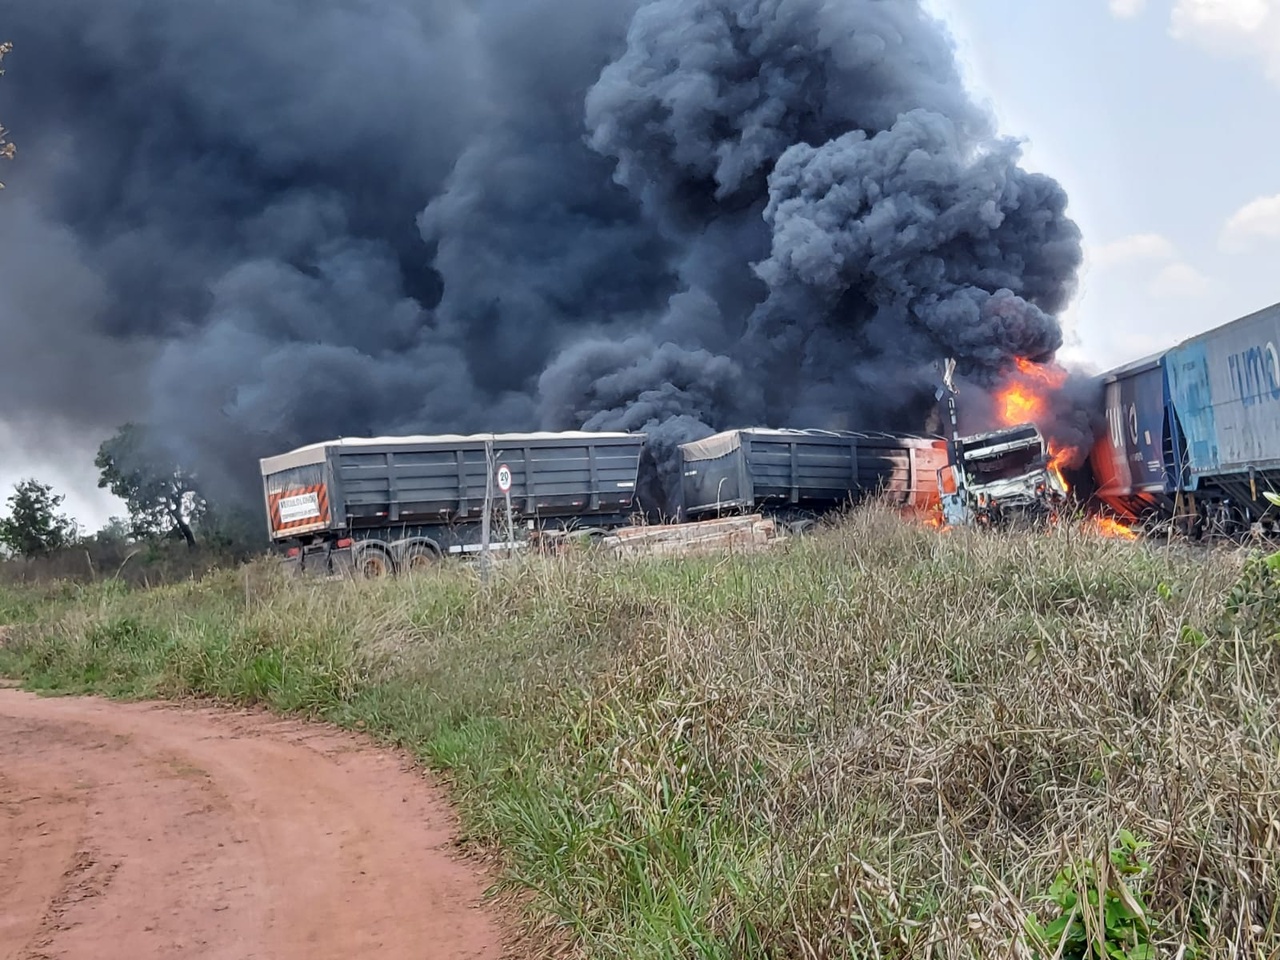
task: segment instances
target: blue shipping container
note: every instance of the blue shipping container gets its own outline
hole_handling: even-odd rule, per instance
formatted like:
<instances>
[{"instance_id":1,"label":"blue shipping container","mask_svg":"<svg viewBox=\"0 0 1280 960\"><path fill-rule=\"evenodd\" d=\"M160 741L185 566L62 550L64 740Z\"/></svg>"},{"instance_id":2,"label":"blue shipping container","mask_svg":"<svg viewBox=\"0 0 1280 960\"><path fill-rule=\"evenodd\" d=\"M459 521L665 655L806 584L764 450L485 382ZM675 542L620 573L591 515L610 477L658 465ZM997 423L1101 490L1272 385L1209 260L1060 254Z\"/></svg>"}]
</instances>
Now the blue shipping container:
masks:
<instances>
[{"instance_id":1,"label":"blue shipping container","mask_svg":"<svg viewBox=\"0 0 1280 960\"><path fill-rule=\"evenodd\" d=\"M1238 474L1252 470L1267 472L1280 469L1280 303L1195 338L1170 351L1167 360L1174 403L1187 440L1192 483L1213 475Z\"/></svg>"},{"instance_id":2,"label":"blue shipping container","mask_svg":"<svg viewBox=\"0 0 1280 960\"><path fill-rule=\"evenodd\" d=\"M1217 474L1219 467L1219 454L1213 404L1209 381L1207 351L1202 343L1190 342L1172 350L1166 355L1165 364L1173 402L1186 444L1187 487L1192 490L1198 489L1201 478Z\"/></svg>"}]
</instances>

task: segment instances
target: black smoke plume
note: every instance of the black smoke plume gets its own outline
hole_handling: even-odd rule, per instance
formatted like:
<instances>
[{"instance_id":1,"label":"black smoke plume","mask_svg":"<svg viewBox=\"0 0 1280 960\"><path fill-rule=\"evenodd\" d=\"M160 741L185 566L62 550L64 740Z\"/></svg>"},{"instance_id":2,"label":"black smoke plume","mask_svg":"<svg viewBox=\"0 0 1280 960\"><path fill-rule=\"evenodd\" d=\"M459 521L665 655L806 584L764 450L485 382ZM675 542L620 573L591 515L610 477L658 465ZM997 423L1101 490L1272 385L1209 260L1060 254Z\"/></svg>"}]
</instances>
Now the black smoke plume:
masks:
<instances>
[{"instance_id":1,"label":"black smoke plume","mask_svg":"<svg viewBox=\"0 0 1280 960\"><path fill-rule=\"evenodd\" d=\"M956 356L964 381L986 390L1007 374L1015 357L1049 360L1063 341L1056 317L1072 295L1082 247L1058 183L1020 168L1018 149L964 91L947 35L913 0L115 0L0 0L0 22L16 46L0 91L0 114L22 146L0 204L0 406L6 419L108 432L126 417L148 421L177 453L223 490L252 490L255 457L333 436L409 432L580 428L645 430L668 462L675 443L741 424L921 430L931 408L939 359Z\"/></svg>"}]
</instances>

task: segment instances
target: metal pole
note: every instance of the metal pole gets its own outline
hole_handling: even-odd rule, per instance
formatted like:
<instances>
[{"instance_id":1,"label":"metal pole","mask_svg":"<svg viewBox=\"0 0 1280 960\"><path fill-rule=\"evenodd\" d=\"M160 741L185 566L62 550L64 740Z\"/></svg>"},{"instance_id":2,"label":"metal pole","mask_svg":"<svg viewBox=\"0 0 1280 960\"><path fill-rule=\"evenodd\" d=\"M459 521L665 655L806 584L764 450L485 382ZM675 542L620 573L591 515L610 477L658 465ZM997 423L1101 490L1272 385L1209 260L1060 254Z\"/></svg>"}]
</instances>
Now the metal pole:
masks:
<instances>
[{"instance_id":1,"label":"metal pole","mask_svg":"<svg viewBox=\"0 0 1280 960\"><path fill-rule=\"evenodd\" d=\"M963 461L962 447L958 425L958 420L954 374L956 363L955 359L948 359L945 364L944 385L949 420L951 427L951 436L950 441L951 455L957 471L958 494L964 495L962 467Z\"/></svg>"},{"instance_id":2,"label":"metal pole","mask_svg":"<svg viewBox=\"0 0 1280 960\"><path fill-rule=\"evenodd\" d=\"M486 482L484 506L482 520L481 574L484 581L488 581L490 569L491 523L494 477L494 461L492 440L485 440L486 464Z\"/></svg>"},{"instance_id":3,"label":"metal pole","mask_svg":"<svg viewBox=\"0 0 1280 960\"><path fill-rule=\"evenodd\" d=\"M963 449L959 430L954 376L957 362L949 357L943 364L943 386L936 392L936 398L940 401L945 399L947 415L951 426L951 435L948 444L949 462L956 489L954 494L949 496L939 491L942 502L945 521L952 525L969 522L967 495L967 480L964 468Z\"/></svg>"},{"instance_id":4,"label":"metal pole","mask_svg":"<svg viewBox=\"0 0 1280 960\"><path fill-rule=\"evenodd\" d=\"M507 551L508 557L514 556L514 539L513 512L510 488L504 493L505 499L507 527Z\"/></svg>"}]
</instances>

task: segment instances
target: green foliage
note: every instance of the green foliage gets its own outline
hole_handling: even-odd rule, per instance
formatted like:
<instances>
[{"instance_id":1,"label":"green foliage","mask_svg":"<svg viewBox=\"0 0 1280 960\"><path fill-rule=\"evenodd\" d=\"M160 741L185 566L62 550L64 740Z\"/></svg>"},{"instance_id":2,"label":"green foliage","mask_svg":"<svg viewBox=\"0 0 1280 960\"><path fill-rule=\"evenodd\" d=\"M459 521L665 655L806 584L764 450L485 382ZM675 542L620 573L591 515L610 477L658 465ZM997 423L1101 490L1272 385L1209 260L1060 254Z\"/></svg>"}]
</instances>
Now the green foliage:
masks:
<instances>
[{"instance_id":1,"label":"green foliage","mask_svg":"<svg viewBox=\"0 0 1280 960\"><path fill-rule=\"evenodd\" d=\"M1224 625L1229 629L1236 629L1275 639L1280 639L1280 552L1267 555L1254 554L1249 557L1239 578L1230 591L1225 606Z\"/></svg>"},{"instance_id":2,"label":"green foliage","mask_svg":"<svg viewBox=\"0 0 1280 960\"><path fill-rule=\"evenodd\" d=\"M1047 949L1048 953L1034 952L1037 960L1053 956L1066 960L1153 960L1157 956L1147 919L1147 909L1140 894L1132 887L1150 870L1150 864L1140 856L1151 843L1137 840L1128 830L1121 829L1118 845L1110 851L1109 863L1101 867L1090 862L1069 865L1058 873L1046 896L1038 898L1056 904L1060 916L1043 926L1033 917L1028 919L1028 930L1039 945Z\"/></svg>"},{"instance_id":3,"label":"green foliage","mask_svg":"<svg viewBox=\"0 0 1280 960\"><path fill-rule=\"evenodd\" d=\"M132 524L126 518L116 517L111 517L108 521L91 539L95 544L105 546L118 546L125 545L131 542L134 536Z\"/></svg>"},{"instance_id":4,"label":"green foliage","mask_svg":"<svg viewBox=\"0 0 1280 960\"><path fill-rule=\"evenodd\" d=\"M75 538L75 528L71 520L58 510L66 498L53 493L52 487L32 479L17 483L7 502L10 516L0 519L0 544L16 555L28 558L46 556L72 543Z\"/></svg>"},{"instance_id":5,"label":"green foliage","mask_svg":"<svg viewBox=\"0 0 1280 960\"><path fill-rule=\"evenodd\" d=\"M208 507L193 474L165 452L163 442L150 434L146 428L135 424L126 424L100 447L94 463L100 472L99 487L109 490L127 504L134 535L142 539L180 535L191 548L196 544L194 528Z\"/></svg>"},{"instance_id":6,"label":"green foliage","mask_svg":"<svg viewBox=\"0 0 1280 960\"><path fill-rule=\"evenodd\" d=\"M200 541L207 546L243 560L266 550L270 544L261 508L253 509L244 506L215 504L210 500L196 522L195 532Z\"/></svg>"}]
</instances>

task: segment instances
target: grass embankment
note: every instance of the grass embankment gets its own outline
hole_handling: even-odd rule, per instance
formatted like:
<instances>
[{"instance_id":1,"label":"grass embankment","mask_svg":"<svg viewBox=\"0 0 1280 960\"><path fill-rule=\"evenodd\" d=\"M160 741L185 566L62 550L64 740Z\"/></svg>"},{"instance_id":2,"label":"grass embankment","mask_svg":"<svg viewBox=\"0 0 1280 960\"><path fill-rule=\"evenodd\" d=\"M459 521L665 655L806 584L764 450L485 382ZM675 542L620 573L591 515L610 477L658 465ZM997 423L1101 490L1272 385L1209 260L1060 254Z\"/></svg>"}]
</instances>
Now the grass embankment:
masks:
<instances>
[{"instance_id":1,"label":"grass embankment","mask_svg":"<svg viewBox=\"0 0 1280 960\"><path fill-rule=\"evenodd\" d=\"M0 592L0 617L17 622L0 667L38 687L146 697L196 694L311 713L401 742L451 776L472 838L502 846L512 883L534 891L534 907L593 957L1032 957L1028 916L1071 939L1063 956L1086 956L1083 937L1098 936L1128 957L1175 956L1181 944L1208 956L1265 957L1279 952L1280 784L1280 592L1265 567L1241 591L1239 558L1105 541L1076 530L1014 536L942 535L867 509L833 531L757 556L676 560L531 562L501 573L487 591L460 567L397 583L286 583L264 567L143 593L101 586L43 603ZM1232 606L1232 587L1250 603Z\"/></svg>"}]
</instances>

